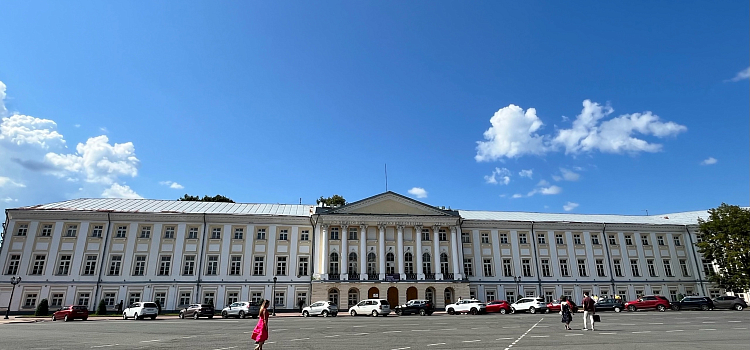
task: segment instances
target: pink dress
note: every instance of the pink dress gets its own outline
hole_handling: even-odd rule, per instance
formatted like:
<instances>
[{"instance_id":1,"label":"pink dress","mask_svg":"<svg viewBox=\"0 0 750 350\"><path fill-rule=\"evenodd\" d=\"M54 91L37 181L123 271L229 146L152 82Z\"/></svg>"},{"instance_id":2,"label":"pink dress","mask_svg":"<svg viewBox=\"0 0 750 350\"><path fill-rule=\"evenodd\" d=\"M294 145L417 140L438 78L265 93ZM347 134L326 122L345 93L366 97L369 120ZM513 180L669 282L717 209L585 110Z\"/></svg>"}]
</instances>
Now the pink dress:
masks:
<instances>
[{"instance_id":1,"label":"pink dress","mask_svg":"<svg viewBox=\"0 0 750 350\"><path fill-rule=\"evenodd\" d=\"M268 311L264 310L259 316L259 320L257 324L252 333L251 338L257 342L265 342L268 338L267 322L268 320Z\"/></svg>"}]
</instances>

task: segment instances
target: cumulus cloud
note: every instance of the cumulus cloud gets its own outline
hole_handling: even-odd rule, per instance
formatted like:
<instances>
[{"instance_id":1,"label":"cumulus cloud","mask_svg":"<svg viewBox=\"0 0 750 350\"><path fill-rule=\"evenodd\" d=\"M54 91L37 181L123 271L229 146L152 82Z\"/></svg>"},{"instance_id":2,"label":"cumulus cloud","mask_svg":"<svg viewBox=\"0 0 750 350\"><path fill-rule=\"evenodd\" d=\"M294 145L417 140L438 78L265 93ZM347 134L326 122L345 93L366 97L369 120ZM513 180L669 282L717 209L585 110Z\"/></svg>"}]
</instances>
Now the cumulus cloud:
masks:
<instances>
[{"instance_id":1,"label":"cumulus cloud","mask_svg":"<svg viewBox=\"0 0 750 350\"><path fill-rule=\"evenodd\" d=\"M51 146L65 146L65 141L62 135L55 130L57 125L54 121L46 119L41 119L30 116L17 114L9 117L2 118L2 123L0 123L0 140L18 146L22 146L27 145L39 147L43 149L47 149Z\"/></svg>"},{"instance_id":2,"label":"cumulus cloud","mask_svg":"<svg viewBox=\"0 0 750 350\"><path fill-rule=\"evenodd\" d=\"M547 150L543 136L536 134L543 125L542 121L537 117L535 108L530 108L525 111L520 107L512 104L497 111L490 119L491 127L483 133L485 141L477 141L477 153L474 159L479 162L496 160L504 157L511 158L518 157L529 154L544 154Z\"/></svg>"},{"instance_id":3,"label":"cumulus cloud","mask_svg":"<svg viewBox=\"0 0 750 350\"><path fill-rule=\"evenodd\" d=\"M511 197L514 198L521 198L524 196L521 194L515 194Z\"/></svg>"},{"instance_id":4,"label":"cumulus cloud","mask_svg":"<svg viewBox=\"0 0 750 350\"><path fill-rule=\"evenodd\" d=\"M568 169L562 168L560 168L561 175L553 175L552 178L556 181L563 181L561 180L570 181L575 181L579 180L580 176L580 174L574 172Z\"/></svg>"},{"instance_id":5,"label":"cumulus cloud","mask_svg":"<svg viewBox=\"0 0 750 350\"><path fill-rule=\"evenodd\" d=\"M533 169L530 169L526 170L522 170L519 172L519 176L522 177L532 178L533 174Z\"/></svg>"},{"instance_id":6,"label":"cumulus cloud","mask_svg":"<svg viewBox=\"0 0 750 350\"><path fill-rule=\"evenodd\" d=\"M408 193L413 195L417 197L418 198L426 198L428 194L428 193L424 188L416 187L411 188L413 189L408 190Z\"/></svg>"},{"instance_id":7,"label":"cumulus cloud","mask_svg":"<svg viewBox=\"0 0 750 350\"><path fill-rule=\"evenodd\" d=\"M567 202L563 207L564 210L566 211L570 211L578 207L580 205L577 203L571 202Z\"/></svg>"},{"instance_id":8,"label":"cumulus cloud","mask_svg":"<svg viewBox=\"0 0 750 350\"><path fill-rule=\"evenodd\" d=\"M490 184L496 184L501 183L506 185L510 182L510 178L511 172L506 168L498 168L496 167L493 171L491 175L484 176L485 181Z\"/></svg>"},{"instance_id":9,"label":"cumulus cloud","mask_svg":"<svg viewBox=\"0 0 750 350\"><path fill-rule=\"evenodd\" d=\"M545 180L540 180L537 184L536 186L538 187L549 186L549 182Z\"/></svg>"},{"instance_id":10,"label":"cumulus cloud","mask_svg":"<svg viewBox=\"0 0 750 350\"><path fill-rule=\"evenodd\" d=\"M747 69L742 70L735 75L736 76L730 79L724 81L726 82L737 82L743 80L750 79L750 67L746 68Z\"/></svg>"},{"instance_id":11,"label":"cumulus cloud","mask_svg":"<svg viewBox=\"0 0 750 350\"><path fill-rule=\"evenodd\" d=\"M135 199L139 199L144 198L139 195L127 185L122 185L115 183L110 186L110 187L106 189L102 192L102 196L106 198L120 198Z\"/></svg>"},{"instance_id":12,"label":"cumulus cloud","mask_svg":"<svg viewBox=\"0 0 750 350\"><path fill-rule=\"evenodd\" d=\"M85 181L106 184L112 184L120 176L136 177L140 163L135 154L134 145L130 142L111 145L107 136L102 135L87 139L85 144L79 143L76 148L77 154L67 154L47 153L44 160L57 169L56 173L66 177L72 174L79 174L85 176Z\"/></svg>"},{"instance_id":13,"label":"cumulus cloud","mask_svg":"<svg viewBox=\"0 0 750 350\"><path fill-rule=\"evenodd\" d=\"M0 187L10 186L19 187L26 187L26 185L22 183L14 181L8 177L4 177L0 176Z\"/></svg>"},{"instance_id":14,"label":"cumulus cloud","mask_svg":"<svg viewBox=\"0 0 750 350\"><path fill-rule=\"evenodd\" d=\"M171 188L174 189L183 189L184 187L184 186L178 183L171 181L162 181L158 183L160 184Z\"/></svg>"},{"instance_id":15,"label":"cumulus cloud","mask_svg":"<svg viewBox=\"0 0 750 350\"><path fill-rule=\"evenodd\" d=\"M701 165L712 165L717 163L718 161L718 160L712 157L709 157L701 162Z\"/></svg>"},{"instance_id":16,"label":"cumulus cloud","mask_svg":"<svg viewBox=\"0 0 750 350\"><path fill-rule=\"evenodd\" d=\"M10 197L6 197L1 199L0 200L1 201L7 203L17 202L19 200Z\"/></svg>"}]
</instances>

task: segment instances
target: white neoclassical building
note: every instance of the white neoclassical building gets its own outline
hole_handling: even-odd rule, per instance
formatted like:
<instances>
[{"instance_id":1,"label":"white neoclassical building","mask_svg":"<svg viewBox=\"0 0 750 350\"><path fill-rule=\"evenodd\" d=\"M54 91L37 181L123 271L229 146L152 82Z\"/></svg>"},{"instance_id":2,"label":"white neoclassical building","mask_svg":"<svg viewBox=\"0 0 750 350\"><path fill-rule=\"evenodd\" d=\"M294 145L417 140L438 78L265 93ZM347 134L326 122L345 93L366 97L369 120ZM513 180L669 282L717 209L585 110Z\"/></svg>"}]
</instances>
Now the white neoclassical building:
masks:
<instances>
[{"instance_id":1,"label":"white neoclassical building","mask_svg":"<svg viewBox=\"0 0 750 350\"><path fill-rule=\"evenodd\" d=\"M389 191L337 208L302 205L255 204L126 199L81 199L7 210L0 256L3 278L0 282L0 308L10 305L11 311L31 311L41 299L47 299L53 307L66 304L84 304L93 310L101 299L112 309L119 301L158 300L166 310L176 310L189 303L202 302L221 306L239 300L273 299L278 309L293 309L316 300L332 300L344 308L368 297L386 298L393 304L416 298L433 299L439 308L459 297L514 300L524 296L540 296L550 299L566 294L579 301L583 291L631 299L644 294L662 294L674 299L680 294L718 294L722 292L706 283L706 273L713 273L713 264L702 259L696 248L698 217L707 218L707 211L648 216L596 215L450 210L429 205ZM12 286L8 282L13 276L23 278L10 301Z\"/></svg>"}]
</instances>

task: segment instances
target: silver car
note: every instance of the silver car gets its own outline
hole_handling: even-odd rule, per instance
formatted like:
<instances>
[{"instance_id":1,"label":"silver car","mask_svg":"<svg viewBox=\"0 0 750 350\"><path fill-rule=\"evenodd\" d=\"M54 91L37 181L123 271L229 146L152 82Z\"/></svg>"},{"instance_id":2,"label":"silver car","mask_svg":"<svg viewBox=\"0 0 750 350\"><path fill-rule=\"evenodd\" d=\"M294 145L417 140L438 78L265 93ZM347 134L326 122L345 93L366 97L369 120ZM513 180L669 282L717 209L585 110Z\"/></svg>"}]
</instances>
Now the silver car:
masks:
<instances>
[{"instance_id":1,"label":"silver car","mask_svg":"<svg viewBox=\"0 0 750 350\"><path fill-rule=\"evenodd\" d=\"M338 312L338 307L334 304L328 301L318 301L302 309L302 313L303 317L314 316L320 315L324 317L333 316L337 316Z\"/></svg>"},{"instance_id":2,"label":"silver car","mask_svg":"<svg viewBox=\"0 0 750 350\"><path fill-rule=\"evenodd\" d=\"M222 310L221 314L222 318L234 317L241 318L245 318L249 316L253 318L257 318L259 314L259 306L251 302L244 301L242 302L236 302L229 305Z\"/></svg>"}]
</instances>

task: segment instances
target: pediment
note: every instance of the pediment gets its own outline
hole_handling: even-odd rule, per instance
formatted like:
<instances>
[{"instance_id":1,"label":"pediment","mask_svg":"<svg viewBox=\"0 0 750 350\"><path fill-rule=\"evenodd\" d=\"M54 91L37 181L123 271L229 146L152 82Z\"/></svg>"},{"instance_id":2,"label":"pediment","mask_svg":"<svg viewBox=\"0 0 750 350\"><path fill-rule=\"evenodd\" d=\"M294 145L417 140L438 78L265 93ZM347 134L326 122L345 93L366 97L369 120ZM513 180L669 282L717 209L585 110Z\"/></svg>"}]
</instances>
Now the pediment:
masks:
<instances>
[{"instance_id":1,"label":"pediment","mask_svg":"<svg viewBox=\"0 0 750 350\"><path fill-rule=\"evenodd\" d=\"M388 192L348 204L344 206L327 212L326 214L347 214L370 215L403 215L426 216L454 216L459 215L455 212L441 209L392 192Z\"/></svg>"}]
</instances>

